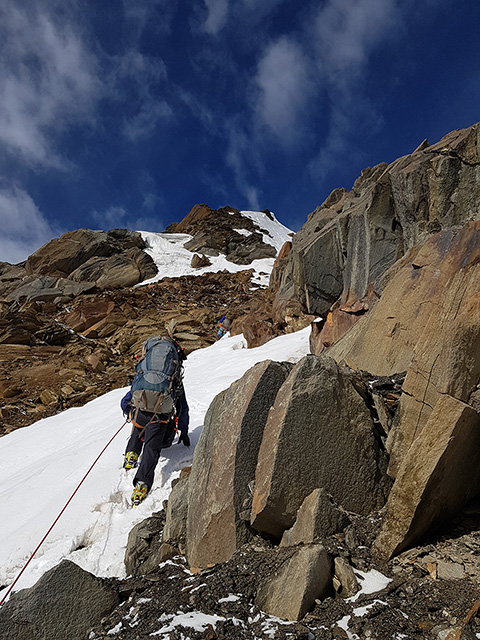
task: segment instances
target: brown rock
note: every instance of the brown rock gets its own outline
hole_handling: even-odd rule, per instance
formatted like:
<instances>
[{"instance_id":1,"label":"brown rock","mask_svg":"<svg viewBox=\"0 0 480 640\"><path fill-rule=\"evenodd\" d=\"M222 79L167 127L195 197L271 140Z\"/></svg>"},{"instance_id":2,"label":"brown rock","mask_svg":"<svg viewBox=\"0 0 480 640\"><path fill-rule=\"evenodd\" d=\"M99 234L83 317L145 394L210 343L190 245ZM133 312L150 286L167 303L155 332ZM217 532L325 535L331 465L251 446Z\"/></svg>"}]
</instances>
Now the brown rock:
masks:
<instances>
[{"instance_id":1,"label":"brown rock","mask_svg":"<svg viewBox=\"0 0 480 640\"><path fill-rule=\"evenodd\" d=\"M276 576L261 588L256 600L257 606L270 615L289 620L299 620L313 607L316 599L323 599L331 593L331 565L329 557L325 549L320 545L311 545L300 548L282 567Z\"/></svg>"},{"instance_id":2,"label":"brown rock","mask_svg":"<svg viewBox=\"0 0 480 640\"><path fill-rule=\"evenodd\" d=\"M296 365L283 385L269 414L258 456L250 524L257 530L278 538L294 523L297 511L304 500L314 489L323 488L332 496L336 503L349 510L364 514L383 505L389 484L384 471L386 462L384 456L376 447L371 418L362 398L354 388L348 375L342 372L333 359L323 356L311 356L304 358Z\"/></svg>"},{"instance_id":3,"label":"brown rock","mask_svg":"<svg viewBox=\"0 0 480 640\"><path fill-rule=\"evenodd\" d=\"M43 405L47 405L56 404L58 400L58 395L53 392L53 391L49 389L46 389L41 392L39 397L40 401Z\"/></svg>"},{"instance_id":4,"label":"brown rock","mask_svg":"<svg viewBox=\"0 0 480 640\"><path fill-rule=\"evenodd\" d=\"M334 573L340 584L338 589L336 589L339 594L343 598L347 598L351 597L357 593L359 589L358 581L352 568L344 558L340 557L336 557L334 561Z\"/></svg>"},{"instance_id":5,"label":"brown rock","mask_svg":"<svg viewBox=\"0 0 480 640\"><path fill-rule=\"evenodd\" d=\"M260 346L264 344L280 333L278 328L267 314L263 313L249 313L234 320L230 331L231 335L243 334L247 342L248 349Z\"/></svg>"},{"instance_id":6,"label":"brown rock","mask_svg":"<svg viewBox=\"0 0 480 640\"><path fill-rule=\"evenodd\" d=\"M241 515L245 507L243 503L251 498L249 486L254 477L257 456L267 415L279 389L291 368L290 364L265 361L254 366L241 378L214 399L207 412L201 436L195 450L189 486L187 529L187 556L190 566L205 567L209 564L229 560L237 548L249 538L249 532Z\"/></svg>"},{"instance_id":7,"label":"brown rock","mask_svg":"<svg viewBox=\"0 0 480 640\"><path fill-rule=\"evenodd\" d=\"M306 544L316 542L321 538L337 533L343 530L350 522L347 514L336 506L332 499L324 489L315 489L312 493L307 496L298 510L295 522L292 528L285 531L281 541L280 546L292 546L298 544Z\"/></svg>"},{"instance_id":8,"label":"brown rock","mask_svg":"<svg viewBox=\"0 0 480 640\"><path fill-rule=\"evenodd\" d=\"M438 401L424 428L411 446L400 467L386 506L386 515L374 547L375 552L380 556L387 559L416 543L434 527L455 515L480 488L480 419L478 414L466 404L448 395L443 395Z\"/></svg>"},{"instance_id":9,"label":"brown rock","mask_svg":"<svg viewBox=\"0 0 480 640\"><path fill-rule=\"evenodd\" d=\"M91 366L94 371L100 371L100 372L105 370L105 365L101 360L99 356L95 354L90 354L86 359L88 364Z\"/></svg>"},{"instance_id":10,"label":"brown rock","mask_svg":"<svg viewBox=\"0 0 480 640\"><path fill-rule=\"evenodd\" d=\"M74 394L74 390L69 384L62 386L61 391L62 394L65 398Z\"/></svg>"},{"instance_id":11,"label":"brown rock","mask_svg":"<svg viewBox=\"0 0 480 640\"><path fill-rule=\"evenodd\" d=\"M467 403L476 388L480 375L480 221L468 223L457 233L446 231L431 237L424 246L412 252L392 276L375 308L327 352L338 361L344 360L352 367L368 371L376 375L390 375L407 369L398 417L387 441L390 457L389 473L394 477L402 460L415 438L419 435L441 395L446 393Z\"/></svg>"},{"instance_id":12,"label":"brown rock","mask_svg":"<svg viewBox=\"0 0 480 640\"><path fill-rule=\"evenodd\" d=\"M79 304L68 314L65 320L68 325L75 331L81 333L107 316L112 313L115 307L115 302L111 300L94 297L85 300L81 300Z\"/></svg>"},{"instance_id":13,"label":"brown rock","mask_svg":"<svg viewBox=\"0 0 480 640\"><path fill-rule=\"evenodd\" d=\"M196 269L208 266L212 264L210 260L209 260L207 256L203 255L194 254L191 261L191 267Z\"/></svg>"},{"instance_id":14,"label":"brown rock","mask_svg":"<svg viewBox=\"0 0 480 640\"><path fill-rule=\"evenodd\" d=\"M19 395L23 392L22 388L14 383L8 381L0 383L0 397L6 399L15 397Z\"/></svg>"}]
</instances>

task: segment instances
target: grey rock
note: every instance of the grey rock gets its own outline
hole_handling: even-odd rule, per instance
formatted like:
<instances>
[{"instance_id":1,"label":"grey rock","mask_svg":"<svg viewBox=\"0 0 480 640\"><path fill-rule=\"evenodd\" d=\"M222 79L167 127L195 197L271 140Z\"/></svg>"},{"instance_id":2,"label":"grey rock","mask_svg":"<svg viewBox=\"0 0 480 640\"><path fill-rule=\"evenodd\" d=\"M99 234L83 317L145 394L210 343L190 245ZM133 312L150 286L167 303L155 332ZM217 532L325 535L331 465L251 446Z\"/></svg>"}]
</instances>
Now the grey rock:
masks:
<instances>
[{"instance_id":1,"label":"grey rock","mask_svg":"<svg viewBox=\"0 0 480 640\"><path fill-rule=\"evenodd\" d=\"M293 527L285 531L282 537L280 546L290 546L302 543L310 543L318 541L319 539L342 531L351 522L345 512L335 504L331 496L323 489L316 489L306 497L299 509Z\"/></svg>"},{"instance_id":2,"label":"grey rock","mask_svg":"<svg viewBox=\"0 0 480 640\"><path fill-rule=\"evenodd\" d=\"M63 560L59 565L50 570L32 587L13 594L10 599L0 610L0 637L25 640L69 640L84 638L89 630L96 625L118 605L118 595L115 589L106 581L96 577L69 561Z\"/></svg>"},{"instance_id":3,"label":"grey rock","mask_svg":"<svg viewBox=\"0 0 480 640\"><path fill-rule=\"evenodd\" d=\"M127 541L125 553L124 562L127 575L133 575L139 572L141 566L155 547L154 541L160 541L161 531L164 524L163 518L159 516L154 515L137 524L130 532Z\"/></svg>"},{"instance_id":4,"label":"grey rock","mask_svg":"<svg viewBox=\"0 0 480 640\"><path fill-rule=\"evenodd\" d=\"M172 489L168 501L166 512L166 519L163 534L163 538L164 542L168 542L172 540L176 541L184 538L186 534L187 524L188 503L189 483L189 475L179 480Z\"/></svg>"},{"instance_id":5,"label":"grey rock","mask_svg":"<svg viewBox=\"0 0 480 640\"><path fill-rule=\"evenodd\" d=\"M78 283L69 279L46 276L36 276L34 275L23 278L20 284L7 295L5 299L20 302L46 302L55 300L57 297L62 298L72 298L83 293L87 293L95 288L95 284L91 282Z\"/></svg>"},{"instance_id":6,"label":"grey rock","mask_svg":"<svg viewBox=\"0 0 480 640\"><path fill-rule=\"evenodd\" d=\"M476 203L480 196L480 180L477 169L480 158L480 126L476 124L470 128L450 133L439 142L427 148L420 146L411 154L393 162L364 170L351 191L337 190L309 216L307 221L293 239L291 253L278 291L276 305L279 310L290 299L299 300L307 312L323 316L337 298L345 303L364 298L370 282L380 294L383 287L383 276L390 266L417 244L425 241L428 236L445 228L463 224L477 217Z\"/></svg>"},{"instance_id":7,"label":"grey rock","mask_svg":"<svg viewBox=\"0 0 480 640\"><path fill-rule=\"evenodd\" d=\"M331 594L331 562L327 552L321 545L311 545L300 548L282 567L276 576L272 579L268 579L260 589L255 602L262 610L271 615L288 620L299 620L313 607L316 599L323 599Z\"/></svg>"},{"instance_id":8,"label":"grey rock","mask_svg":"<svg viewBox=\"0 0 480 640\"><path fill-rule=\"evenodd\" d=\"M391 483L385 474L386 456L375 439L371 417L361 397L353 386L348 375L329 357L311 355L304 358L296 365L283 385L269 414L258 457L252 507L251 524L256 530L278 538L294 523L297 511L304 500L313 490L322 487L346 510L366 515L384 504Z\"/></svg>"},{"instance_id":9,"label":"grey rock","mask_svg":"<svg viewBox=\"0 0 480 640\"><path fill-rule=\"evenodd\" d=\"M461 579L465 577L465 568L461 564L453 562L448 562L439 560L437 564L437 576L439 579L443 579L447 580L452 579Z\"/></svg>"},{"instance_id":10,"label":"grey rock","mask_svg":"<svg viewBox=\"0 0 480 640\"><path fill-rule=\"evenodd\" d=\"M203 429L194 454L190 482L187 525L187 556L189 564L194 567L204 567L211 563L225 561L231 558L236 549L248 539L250 534L241 516L244 500L250 496L249 485L254 477L257 457L268 413L282 384L291 369L291 364L266 361L254 366L241 378L214 399L207 412Z\"/></svg>"}]
</instances>

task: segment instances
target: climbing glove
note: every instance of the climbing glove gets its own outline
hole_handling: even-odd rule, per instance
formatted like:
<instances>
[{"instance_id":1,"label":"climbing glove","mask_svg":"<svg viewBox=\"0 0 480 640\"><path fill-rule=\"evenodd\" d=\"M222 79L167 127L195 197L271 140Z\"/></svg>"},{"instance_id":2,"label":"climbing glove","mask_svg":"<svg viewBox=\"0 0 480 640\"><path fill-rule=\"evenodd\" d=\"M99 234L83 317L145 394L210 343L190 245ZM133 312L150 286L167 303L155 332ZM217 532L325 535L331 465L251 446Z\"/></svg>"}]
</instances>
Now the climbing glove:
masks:
<instances>
[{"instance_id":1,"label":"climbing glove","mask_svg":"<svg viewBox=\"0 0 480 640\"><path fill-rule=\"evenodd\" d=\"M190 447L190 439L188 435L189 434L183 433L180 436L179 440L179 444L181 441L186 447Z\"/></svg>"}]
</instances>

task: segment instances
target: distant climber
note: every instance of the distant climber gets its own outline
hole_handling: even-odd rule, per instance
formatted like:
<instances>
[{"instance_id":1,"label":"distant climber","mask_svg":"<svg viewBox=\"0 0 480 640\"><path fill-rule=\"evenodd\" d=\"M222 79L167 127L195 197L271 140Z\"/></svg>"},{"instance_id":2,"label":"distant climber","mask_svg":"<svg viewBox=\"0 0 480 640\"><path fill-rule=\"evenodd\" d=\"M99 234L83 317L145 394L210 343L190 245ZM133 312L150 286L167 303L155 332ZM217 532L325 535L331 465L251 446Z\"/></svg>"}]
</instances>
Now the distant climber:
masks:
<instances>
[{"instance_id":1,"label":"distant climber","mask_svg":"<svg viewBox=\"0 0 480 640\"><path fill-rule=\"evenodd\" d=\"M216 339L218 340L221 338L230 330L232 323L230 319L224 315L219 321L218 325L218 329Z\"/></svg>"},{"instance_id":2,"label":"distant climber","mask_svg":"<svg viewBox=\"0 0 480 640\"><path fill-rule=\"evenodd\" d=\"M171 446L177 429L180 435L178 440L186 446L190 446L190 439L188 434L189 420L189 409L182 381L183 365L186 356L181 346L172 335L168 338L157 336L149 338L143 343L142 358L136 366L136 375L128 392L121 400L122 411L132 421L132 432L127 444L123 468L128 470L136 467L141 458L133 481L134 489L131 499L134 507L143 501L153 484L155 470L162 448Z\"/></svg>"}]
</instances>

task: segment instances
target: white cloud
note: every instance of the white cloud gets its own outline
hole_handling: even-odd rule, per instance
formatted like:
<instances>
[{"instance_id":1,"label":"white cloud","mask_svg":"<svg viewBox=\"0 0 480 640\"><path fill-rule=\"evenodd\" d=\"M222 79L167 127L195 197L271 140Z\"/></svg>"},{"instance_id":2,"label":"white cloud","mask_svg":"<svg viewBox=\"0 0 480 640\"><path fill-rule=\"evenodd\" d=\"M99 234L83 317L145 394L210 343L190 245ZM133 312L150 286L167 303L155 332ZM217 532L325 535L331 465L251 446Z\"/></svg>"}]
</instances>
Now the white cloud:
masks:
<instances>
[{"instance_id":1,"label":"white cloud","mask_svg":"<svg viewBox=\"0 0 480 640\"><path fill-rule=\"evenodd\" d=\"M145 100L141 106L140 110L131 118L125 120L123 128L124 135L131 141L136 141L144 139L153 134L160 121L169 119L173 116L173 112L170 106L165 101L156 102L153 97L149 100Z\"/></svg>"},{"instance_id":2,"label":"white cloud","mask_svg":"<svg viewBox=\"0 0 480 640\"><path fill-rule=\"evenodd\" d=\"M158 96L167 79L167 69L163 60L157 57L153 58L142 54L137 50L129 49L126 53L114 59L114 70L110 82L110 92L113 98L119 101L125 112L132 111L132 115L125 114L123 118L123 133L128 140L135 142L144 139L153 133L160 122L172 118L174 114L172 109L166 101Z\"/></svg>"},{"instance_id":3,"label":"white cloud","mask_svg":"<svg viewBox=\"0 0 480 640\"><path fill-rule=\"evenodd\" d=\"M268 46L259 64L255 81L258 89L258 101L256 105L256 112L261 121L283 141L289 144L298 134L298 129L300 125L300 118L313 93L313 87L310 62L300 46L291 39L285 36Z\"/></svg>"},{"instance_id":4,"label":"white cloud","mask_svg":"<svg viewBox=\"0 0 480 640\"><path fill-rule=\"evenodd\" d=\"M39 3L34 5L24 4L9 4L8 10L0 10L0 91L2 98L0 105L0 141L10 154L32 166L52 167L63 169L66 163L55 147L55 138L66 126L79 121L85 122L93 117L93 110L102 89L97 76L96 60L87 50L80 35L65 18L63 22L56 14L50 13Z\"/></svg>"},{"instance_id":5,"label":"white cloud","mask_svg":"<svg viewBox=\"0 0 480 640\"><path fill-rule=\"evenodd\" d=\"M337 74L344 74L360 68L368 62L368 55L387 36L398 17L396 0L329 0L318 12L315 25L316 50L319 57L322 69L333 82L341 80Z\"/></svg>"},{"instance_id":6,"label":"white cloud","mask_svg":"<svg viewBox=\"0 0 480 640\"><path fill-rule=\"evenodd\" d=\"M0 187L0 227L2 231L0 238L0 261L14 264L23 261L32 253L49 240L61 233L52 228L26 191L14 186L12 187Z\"/></svg>"},{"instance_id":7,"label":"white cloud","mask_svg":"<svg viewBox=\"0 0 480 640\"><path fill-rule=\"evenodd\" d=\"M204 0L205 4L207 8L208 14L203 26L204 31L210 34L216 34L224 27L227 21L229 5L228 4L228 0Z\"/></svg>"},{"instance_id":8,"label":"white cloud","mask_svg":"<svg viewBox=\"0 0 480 640\"><path fill-rule=\"evenodd\" d=\"M375 105L368 97L363 86L363 80L373 51L379 48L386 39L391 39L402 27L402 17L397 6L397 0L329 0L317 13L311 33L313 38L317 69L328 101L328 130L319 152L309 163L309 169L315 178L322 177L333 170L348 157L350 162L358 152L351 141L353 137L360 134L371 135L381 126L382 118Z\"/></svg>"}]
</instances>

